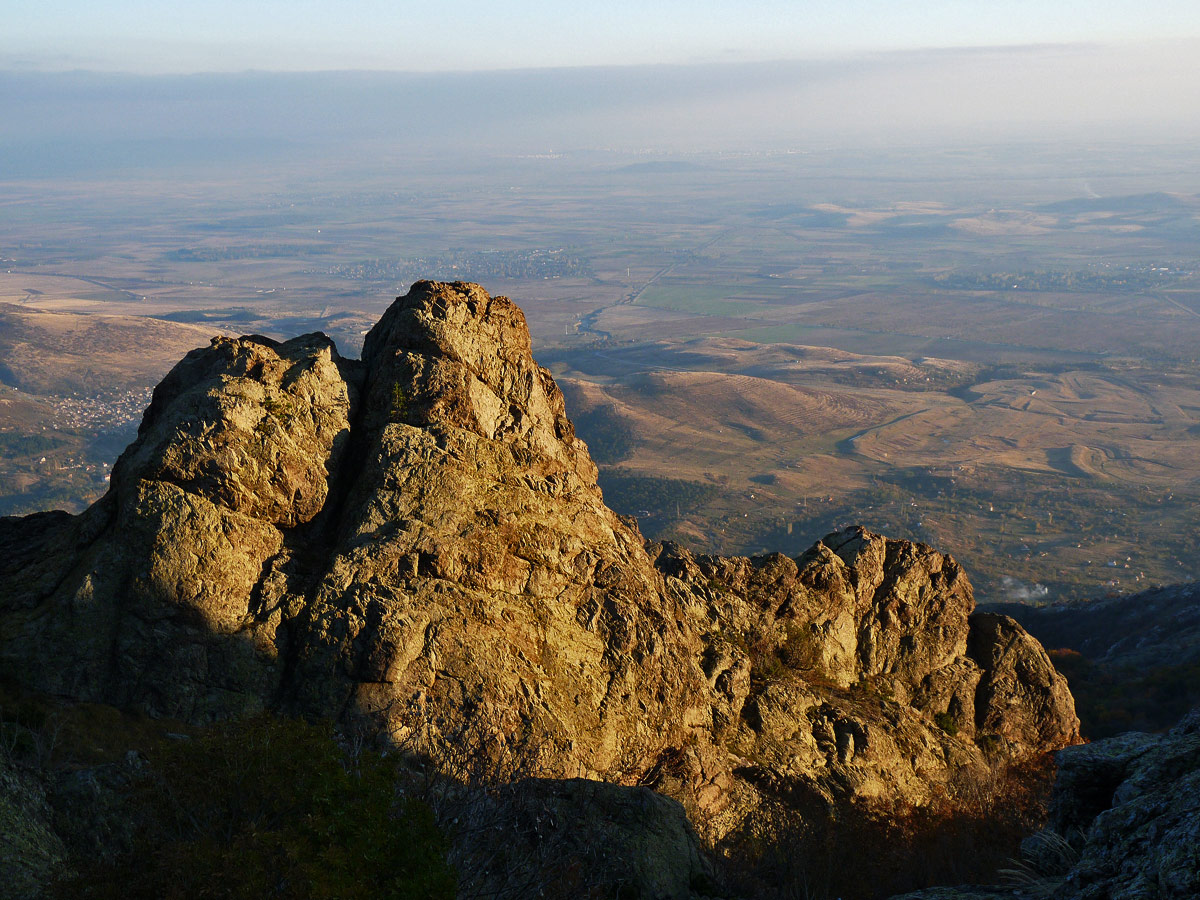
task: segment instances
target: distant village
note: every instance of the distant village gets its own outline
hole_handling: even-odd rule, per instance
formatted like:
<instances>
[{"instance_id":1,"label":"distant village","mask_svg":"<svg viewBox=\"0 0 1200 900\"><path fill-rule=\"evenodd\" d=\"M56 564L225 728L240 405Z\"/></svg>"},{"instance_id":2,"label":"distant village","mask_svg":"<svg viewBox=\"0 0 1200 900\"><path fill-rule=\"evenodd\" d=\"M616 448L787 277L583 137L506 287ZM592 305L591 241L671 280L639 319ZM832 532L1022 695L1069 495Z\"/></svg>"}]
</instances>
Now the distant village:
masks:
<instances>
[{"instance_id":1,"label":"distant village","mask_svg":"<svg viewBox=\"0 0 1200 900\"><path fill-rule=\"evenodd\" d=\"M151 399L152 389L139 389L117 393L85 397L78 393L68 396L54 396L46 398L54 410L54 417L49 427L54 429L65 428L84 431L88 430L111 431L139 422Z\"/></svg>"},{"instance_id":2,"label":"distant village","mask_svg":"<svg viewBox=\"0 0 1200 900\"><path fill-rule=\"evenodd\" d=\"M563 248L509 251L450 252L438 255L395 259L375 259L328 267L323 273L356 280L373 281L406 282L422 278L450 281L478 281L496 278L517 279L541 279L565 277L585 277L591 275L591 267L586 259Z\"/></svg>"}]
</instances>

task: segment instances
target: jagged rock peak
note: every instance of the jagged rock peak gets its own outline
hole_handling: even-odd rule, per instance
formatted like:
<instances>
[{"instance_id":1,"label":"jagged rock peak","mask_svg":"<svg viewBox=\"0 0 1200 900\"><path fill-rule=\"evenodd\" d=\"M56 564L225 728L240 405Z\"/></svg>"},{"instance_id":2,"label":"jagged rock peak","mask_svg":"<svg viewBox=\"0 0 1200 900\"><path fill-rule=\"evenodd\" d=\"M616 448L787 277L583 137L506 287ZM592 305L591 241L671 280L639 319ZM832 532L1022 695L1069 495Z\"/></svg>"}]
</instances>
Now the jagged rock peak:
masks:
<instances>
[{"instance_id":1,"label":"jagged rock peak","mask_svg":"<svg viewBox=\"0 0 1200 900\"><path fill-rule=\"evenodd\" d=\"M919 802L958 772L1059 747L1078 735L1070 696L1038 644L1009 620L974 617L970 584L957 563L930 548L853 529L830 536L798 559L702 557L674 547L647 547L635 526L605 507L585 444L576 438L554 379L533 360L523 315L515 305L472 284L419 282L393 304L367 338L362 361L344 360L322 334L280 343L257 337L223 339L187 355L158 387L136 441L118 461L109 494L84 514L0 519L0 673L35 688L194 721L265 709L330 716L421 753L451 777L479 764L496 772L645 783L686 801L701 826L717 836L746 826L762 796L890 797Z\"/></svg>"},{"instance_id":2,"label":"jagged rock peak","mask_svg":"<svg viewBox=\"0 0 1200 900\"><path fill-rule=\"evenodd\" d=\"M388 309L364 341L363 359L369 370L369 408L377 425L381 414L418 426L461 428L490 439L527 442L540 453L555 459L594 483L596 473L566 415L563 397L548 371L534 363L528 329L522 311L505 296L493 297L476 284L418 281Z\"/></svg>"},{"instance_id":3,"label":"jagged rock peak","mask_svg":"<svg viewBox=\"0 0 1200 900\"><path fill-rule=\"evenodd\" d=\"M351 409L357 398L355 364L340 358L330 338L315 332L282 342L255 335L240 338L214 337L209 347L192 351L158 384L139 428L138 440L122 454L113 469L112 494L121 495L141 482L170 484L212 501L226 509L286 527L312 520L328 498L327 479L349 434Z\"/></svg>"},{"instance_id":4,"label":"jagged rock peak","mask_svg":"<svg viewBox=\"0 0 1200 900\"><path fill-rule=\"evenodd\" d=\"M418 281L411 286L409 292L395 301L368 334L364 342L363 359L370 365L384 354L407 351L433 356L444 356L467 365L480 372L490 368L499 360L519 366L531 353L531 342L524 315L518 306L504 296L490 296L480 285L461 282L449 283Z\"/></svg>"}]
</instances>

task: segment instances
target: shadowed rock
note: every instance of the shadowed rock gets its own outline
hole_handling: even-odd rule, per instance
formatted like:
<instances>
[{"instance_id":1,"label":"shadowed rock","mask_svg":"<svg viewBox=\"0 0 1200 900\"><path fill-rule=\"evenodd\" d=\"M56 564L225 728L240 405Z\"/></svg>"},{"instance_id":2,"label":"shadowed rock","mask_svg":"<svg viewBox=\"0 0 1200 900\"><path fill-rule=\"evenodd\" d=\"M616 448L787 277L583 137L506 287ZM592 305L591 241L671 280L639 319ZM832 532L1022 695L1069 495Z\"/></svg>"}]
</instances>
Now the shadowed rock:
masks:
<instances>
[{"instance_id":1,"label":"shadowed rock","mask_svg":"<svg viewBox=\"0 0 1200 900\"><path fill-rule=\"evenodd\" d=\"M895 900L989 900L1013 896L1073 900L1153 898L1176 900L1200 897L1200 710L1194 710L1167 734L1128 733L1056 753L1058 772L1051 800L1049 828L1023 842L1023 861L1010 887L987 890L975 888L941 888L917 892Z\"/></svg>"}]
</instances>

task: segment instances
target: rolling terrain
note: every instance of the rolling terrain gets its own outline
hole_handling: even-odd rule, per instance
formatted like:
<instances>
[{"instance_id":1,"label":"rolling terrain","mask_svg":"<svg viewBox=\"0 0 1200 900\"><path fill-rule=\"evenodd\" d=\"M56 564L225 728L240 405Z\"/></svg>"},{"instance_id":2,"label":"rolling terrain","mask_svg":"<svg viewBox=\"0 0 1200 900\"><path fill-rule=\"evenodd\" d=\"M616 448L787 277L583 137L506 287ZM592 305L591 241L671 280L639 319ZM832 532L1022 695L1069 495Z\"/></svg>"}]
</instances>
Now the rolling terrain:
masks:
<instances>
[{"instance_id":1,"label":"rolling terrain","mask_svg":"<svg viewBox=\"0 0 1200 900\"><path fill-rule=\"evenodd\" d=\"M526 311L537 357L561 379L583 435L596 449L613 502L655 536L682 535L715 552L753 552L782 545L798 551L836 526L857 523L947 547L971 567L983 600L1089 597L1200 578L1195 541L1200 484L1191 471L1200 438L1200 401L1193 386L1200 331L1200 203L1187 149L997 147L666 155L581 151L542 157L489 157L483 169L452 161L391 170L346 160L319 184L304 180L301 167L204 170L189 182L155 169L124 179L8 183L0 232L0 298L27 311L117 314L198 326L205 331L274 336L323 331L350 357L385 304L420 276L473 280L517 300ZM10 452L25 466L2 490L6 511L85 504L97 487L66 469L31 483L57 414L34 395L7 390L6 440L33 442ZM81 381L102 380L103 347L79 331L29 343L14 371L69 395ZM127 371L132 389L147 392L156 379L150 355ZM112 464L119 443L91 456L86 465ZM78 350L54 349L71 336Z\"/></svg>"},{"instance_id":2,"label":"rolling terrain","mask_svg":"<svg viewBox=\"0 0 1200 900\"><path fill-rule=\"evenodd\" d=\"M934 359L908 360L778 344L762 346L721 339L691 342L676 354L663 345L597 352L581 358L550 354L585 438L608 448L614 434L626 436L615 454L599 454L604 467L649 479L665 476L713 486L712 497L703 507L680 516L669 504L650 510L618 495L610 498L623 512L642 515L651 534L676 535L723 549L805 545L829 523L859 522L945 547L971 563L982 597L993 600L1094 596L1179 580L1191 571L1197 547L1192 517L1199 484L1193 465L1199 392L1187 371L1098 364L1052 371L1025 371Z\"/></svg>"}]
</instances>

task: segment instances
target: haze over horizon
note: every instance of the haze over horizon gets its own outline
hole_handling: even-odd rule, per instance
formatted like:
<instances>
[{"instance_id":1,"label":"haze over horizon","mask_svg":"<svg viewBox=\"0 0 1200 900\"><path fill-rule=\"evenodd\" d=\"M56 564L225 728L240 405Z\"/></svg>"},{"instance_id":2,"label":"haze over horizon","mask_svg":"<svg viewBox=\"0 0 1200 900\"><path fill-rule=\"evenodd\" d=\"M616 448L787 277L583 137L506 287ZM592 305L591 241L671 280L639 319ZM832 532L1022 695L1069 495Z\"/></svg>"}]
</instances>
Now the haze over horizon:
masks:
<instances>
[{"instance_id":1,"label":"haze over horizon","mask_svg":"<svg viewBox=\"0 0 1200 900\"><path fill-rule=\"evenodd\" d=\"M0 39L0 68L48 71L83 69L148 74L243 71L387 70L437 72L622 65L738 63L854 56L883 52L1056 44L1115 44L1200 38L1200 8L1188 0L1015 0L996 7L950 0L928 0L903 6L870 0L815 0L802 4L771 0L747 3L730 0L664 0L648 6L623 0L583 8L530 0L501 5L461 0L425 7L360 0L333 5L316 0L246 4L217 0L165 7L138 0L124 0L98 5L69 0L50 7L30 3L6 13L5 36Z\"/></svg>"},{"instance_id":2,"label":"haze over horizon","mask_svg":"<svg viewBox=\"0 0 1200 900\"><path fill-rule=\"evenodd\" d=\"M1080 45L893 52L845 59L698 65L614 66L459 73L335 72L261 72L155 75L84 72L0 72L0 178L53 177L117 165L183 165L294 159L373 158L375 165L396 155L433 154L440 159L605 150L642 153L801 151L832 147L946 146L1018 141L1076 142L1084 145L1178 143L1200 139L1200 79L1190 78L1200 41L1148 53L1145 47Z\"/></svg>"},{"instance_id":3,"label":"haze over horizon","mask_svg":"<svg viewBox=\"0 0 1200 900\"><path fill-rule=\"evenodd\" d=\"M1200 46L1200 7L1184 0L1014 1L997 8L946 0L899 6L871 0L736 3L729 0L655 3L650 9L622 0L599 8L573 9L531 0L503 6L460 0L427 9L362 0L332 6L319 2L242 4L213 0L167 9L136 0L97 5L71 0L51 8L28 4L7 13L0 51L0 178L55 177L123 165L183 165L312 158L353 153L379 161L387 154L518 155L594 150L671 153L811 150L824 147L944 146L1016 141L1146 144L1190 142L1200 137L1200 79L1193 77Z\"/></svg>"}]
</instances>

